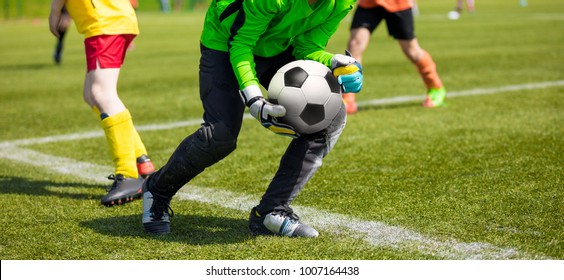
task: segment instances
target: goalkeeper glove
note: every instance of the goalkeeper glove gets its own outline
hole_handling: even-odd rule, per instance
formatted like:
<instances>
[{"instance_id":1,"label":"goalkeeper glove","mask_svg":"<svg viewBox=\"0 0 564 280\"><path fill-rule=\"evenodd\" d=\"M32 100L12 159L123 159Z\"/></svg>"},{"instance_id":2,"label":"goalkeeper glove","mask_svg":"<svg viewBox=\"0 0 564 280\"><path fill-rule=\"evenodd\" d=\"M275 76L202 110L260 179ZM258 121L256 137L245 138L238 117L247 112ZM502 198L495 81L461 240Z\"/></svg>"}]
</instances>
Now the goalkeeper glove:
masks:
<instances>
[{"instance_id":1,"label":"goalkeeper glove","mask_svg":"<svg viewBox=\"0 0 564 280\"><path fill-rule=\"evenodd\" d=\"M350 52L346 51L346 55L337 54L333 56L331 61L333 73L338 79L338 81L344 93L357 93L361 90L363 82L363 77L362 68L359 62L351 56Z\"/></svg>"},{"instance_id":2,"label":"goalkeeper glove","mask_svg":"<svg viewBox=\"0 0 564 280\"><path fill-rule=\"evenodd\" d=\"M276 120L276 117L281 117L286 114L286 110L283 106L270 103L269 101L265 100L260 89L257 85L251 85L239 92L244 104L248 107L250 114L260 122L262 126L279 135L288 136L292 138L298 138L299 134L291 126L280 123Z\"/></svg>"}]
</instances>

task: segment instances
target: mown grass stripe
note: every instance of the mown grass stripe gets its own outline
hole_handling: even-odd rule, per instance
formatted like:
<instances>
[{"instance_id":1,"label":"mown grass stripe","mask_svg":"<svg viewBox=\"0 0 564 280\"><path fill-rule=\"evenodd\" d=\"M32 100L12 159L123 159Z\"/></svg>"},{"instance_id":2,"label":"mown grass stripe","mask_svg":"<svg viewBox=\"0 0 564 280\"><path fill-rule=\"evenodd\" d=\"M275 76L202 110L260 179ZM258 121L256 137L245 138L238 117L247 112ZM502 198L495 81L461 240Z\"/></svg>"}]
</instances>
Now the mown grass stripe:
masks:
<instances>
[{"instance_id":1,"label":"mown grass stripe","mask_svg":"<svg viewBox=\"0 0 564 280\"><path fill-rule=\"evenodd\" d=\"M436 240L411 230L396 226L392 226L378 221L368 221L341 214L328 212L311 207L293 205L295 212L299 214L303 222L321 231L320 235L325 231L333 234L362 239L371 244L378 247L385 247L431 255L443 259L527 259L532 258L512 248L503 248L482 242L465 243L451 239L444 241ZM243 212L248 212L257 203L260 198L247 195L242 195L221 189L209 188L187 185L177 194L181 199L202 202ZM535 255L536 259L545 257Z\"/></svg>"},{"instance_id":2,"label":"mown grass stripe","mask_svg":"<svg viewBox=\"0 0 564 280\"><path fill-rule=\"evenodd\" d=\"M341 234L350 237L362 239L371 244L378 247L386 247L401 250L413 251L446 259L527 259L532 258L511 248L502 248L484 242L467 243L459 242L455 240L439 241L411 230L396 226L391 226L381 222L363 220L341 214L333 213L311 207L293 206L305 222L318 229L337 235ZM72 176L82 180L104 184L108 182L106 176L111 167L73 160L68 158L53 156L23 148L13 146L0 148L0 158L11 160L33 166L42 167L47 170ZM211 204L247 213L257 202L260 198L232 192L217 188L209 188L187 185L178 193L177 197L182 200L189 200ZM534 258L545 258L539 255Z\"/></svg>"},{"instance_id":3,"label":"mown grass stripe","mask_svg":"<svg viewBox=\"0 0 564 280\"><path fill-rule=\"evenodd\" d=\"M493 94L515 91L564 86L564 80L558 81L552 81L514 85L491 88L475 89L459 91L449 91L447 95L447 99L466 96ZM0 148L17 145L20 146L49 143L53 142L70 141L100 137L104 136L101 130L95 131L37 138L32 138L0 142ZM153 131L173 129L189 126L198 125L202 122L202 119L193 119L190 120L160 124L141 125L135 127L140 131ZM425 98L422 94L417 96L402 96L390 98L377 99L366 101L359 101L358 105L361 109L363 106L380 105L393 104L417 101L421 101ZM243 118L248 119L253 118L248 113Z\"/></svg>"},{"instance_id":4,"label":"mown grass stripe","mask_svg":"<svg viewBox=\"0 0 564 280\"><path fill-rule=\"evenodd\" d=\"M396 226L392 226L378 221L368 221L354 218L346 215L328 212L311 207L294 206L297 212L316 228L336 234L343 234L362 239L375 246L412 251L447 259L506 259L513 258L528 259L532 257L511 248L502 248L483 242L466 243L457 241L452 239L444 241L433 239L411 230ZM101 131L95 131L37 138L33 138L0 142L0 158L44 168L55 172L74 176L80 179L103 184L107 183L106 175L113 168L63 157L49 155L20 147L27 145L79 140L104 136ZM230 192L222 189L206 188L195 186L185 186L178 195L180 199L197 201L246 212L254 206L259 198ZM477 89L455 92L449 92L449 98L465 96L492 94L514 91L564 86L564 80L516 85L485 89ZM172 129L199 124L201 119L161 124L145 125L137 127L139 131L148 131ZM389 104L421 100L422 96L406 96L360 102L358 106ZM535 255L534 259L542 259L546 257ZM249 114L244 118L251 118Z\"/></svg>"}]
</instances>

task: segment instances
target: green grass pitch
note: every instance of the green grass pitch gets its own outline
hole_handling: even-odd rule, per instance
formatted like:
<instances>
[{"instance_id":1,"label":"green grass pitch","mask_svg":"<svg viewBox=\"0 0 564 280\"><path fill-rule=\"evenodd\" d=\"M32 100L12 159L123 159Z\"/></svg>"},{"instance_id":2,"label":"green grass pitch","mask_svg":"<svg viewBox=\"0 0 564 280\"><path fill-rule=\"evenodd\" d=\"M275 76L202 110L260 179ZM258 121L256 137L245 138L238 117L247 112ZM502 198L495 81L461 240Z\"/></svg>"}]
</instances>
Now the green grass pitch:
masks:
<instances>
[{"instance_id":1,"label":"green grass pitch","mask_svg":"<svg viewBox=\"0 0 564 280\"><path fill-rule=\"evenodd\" d=\"M289 139L271 134L252 119L245 120L236 151L185 186L173 201L172 234L157 237L144 233L141 224L141 200L120 207L106 208L98 202L105 192L106 177L113 169L99 123L81 99L85 67L82 38L72 25L67 36L62 65L56 67L51 60L56 39L49 33L46 17L35 20L27 18L0 22L0 210L0 257L4 260L67 259L268 260L343 260L510 259L564 259L564 2L549 0L529 1L529 7L520 7L517 1L478 1L475 15L464 14L456 22L446 18L455 1L419 1L420 14L414 19L420 45L432 54L447 90L448 107L427 110L419 105L425 90L414 66L407 61L396 42L387 36L384 24L377 30L364 57L365 87L357 97L361 105L359 113L348 117L346 130L318 172L293 204L304 222L320 229L319 240L249 236L247 228L248 208L259 200L274 172ZM203 19L203 11L165 14L140 10L139 19L141 33L135 41L135 49L129 52L119 80L119 95L131 111L154 163L161 167L182 139L198 128L202 113L198 90L199 35ZM329 43L328 50L339 54L345 50L350 16Z\"/></svg>"}]
</instances>

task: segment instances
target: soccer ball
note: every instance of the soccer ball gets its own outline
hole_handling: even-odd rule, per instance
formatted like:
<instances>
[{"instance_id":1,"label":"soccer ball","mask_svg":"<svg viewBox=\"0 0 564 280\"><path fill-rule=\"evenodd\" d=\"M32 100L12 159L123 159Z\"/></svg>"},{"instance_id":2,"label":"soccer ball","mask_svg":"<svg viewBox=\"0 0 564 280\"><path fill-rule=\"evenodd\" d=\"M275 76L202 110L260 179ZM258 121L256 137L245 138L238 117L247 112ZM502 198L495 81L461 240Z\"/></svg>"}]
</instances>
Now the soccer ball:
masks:
<instances>
[{"instance_id":1,"label":"soccer ball","mask_svg":"<svg viewBox=\"0 0 564 280\"><path fill-rule=\"evenodd\" d=\"M318 62L310 60L299 60L287 64L278 70L273 77L268 87L268 100L272 103L281 105L286 108L286 116L277 118L280 122L292 126L299 134L310 134L318 132L328 127L331 122L336 116L342 105L341 88L336 78L328 67Z\"/></svg>"},{"instance_id":2,"label":"soccer ball","mask_svg":"<svg viewBox=\"0 0 564 280\"><path fill-rule=\"evenodd\" d=\"M460 16L459 12L455 11L450 11L448 14L448 18L451 20L457 20L461 17Z\"/></svg>"}]
</instances>

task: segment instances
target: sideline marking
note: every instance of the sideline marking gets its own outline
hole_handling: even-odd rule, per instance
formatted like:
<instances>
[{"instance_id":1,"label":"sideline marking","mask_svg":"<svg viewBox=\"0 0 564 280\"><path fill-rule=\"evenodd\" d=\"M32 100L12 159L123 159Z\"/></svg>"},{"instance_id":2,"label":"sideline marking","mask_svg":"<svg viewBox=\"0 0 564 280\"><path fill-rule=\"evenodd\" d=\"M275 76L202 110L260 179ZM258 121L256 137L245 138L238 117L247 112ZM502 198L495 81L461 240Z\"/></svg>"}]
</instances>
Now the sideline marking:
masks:
<instances>
[{"instance_id":1,"label":"sideline marking","mask_svg":"<svg viewBox=\"0 0 564 280\"><path fill-rule=\"evenodd\" d=\"M527 90L531 90L543 88L558 87L564 86L564 80L560 80L556 81L551 81L535 83L524 84L505 86L493 88L480 88L468 90L456 91L447 91L447 99L458 97L480 95L495 94L514 91ZM426 98L423 94L416 96L401 96L389 98L377 99L366 101L358 101L357 103L359 107L369 105L384 105L401 103L418 101L422 101Z\"/></svg>"},{"instance_id":2,"label":"sideline marking","mask_svg":"<svg viewBox=\"0 0 564 280\"><path fill-rule=\"evenodd\" d=\"M333 234L361 239L376 247L384 247L434 256L443 259L531 259L531 257L512 248L503 248L482 242L465 243L452 239L442 241L431 238L414 231L402 227L388 225L383 222L363 220L342 214L334 213L310 207L293 205L294 210L310 225L319 230L327 231ZM257 203L259 198L248 195L243 195L226 190L186 185L177 194L181 199L207 203L248 213ZM535 256L535 258L546 258L541 256Z\"/></svg>"},{"instance_id":3,"label":"sideline marking","mask_svg":"<svg viewBox=\"0 0 564 280\"><path fill-rule=\"evenodd\" d=\"M507 86L492 88L487 88L448 92L447 95L448 99L457 97L478 95L495 94L513 91L526 90L564 86L564 79L557 81L551 81ZM15 145L19 146L37 144L41 144L53 142L70 141L93 138L105 136L100 129L95 131L87 132L37 138L32 138L0 142L0 148ZM162 124L155 124L136 126L138 131L154 131L172 129L195 125L199 125L203 119L193 119L189 120ZM417 96L401 96L389 98L377 99L366 101L357 101L359 107L371 105L380 105L402 103L406 102L421 101L425 99L422 94ZM248 114L244 114L244 119L252 119L253 117Z\"/></svg>"},{"instance_id":4,"label":"sideline marking","mask_svg":"<svg viewBox=\"0 0 564 280\"><path fill-rule=\"evenodd\" d=\"M414 231L402 227L388 225L381 222L364 220L311 207L299 206L292 206L313 227L333 234L361 239L376 247L385 247L438 257L444 259L530 259L534 257L511 248L503 248L482 242L465 243L452 239L442 241L431 238ZM15 146L13 147L0 147L0 157L49 170L78 178L93 183L107 184L106 174L112 167L77 161L69 158L54 156ZM258 196L245 195L221 189L200 187L186 184L176 195L176 199L206 203L247 213L259 200ZM537 259L546 257L540 256L533 256Z\"/></svg>"},{"instance_id":5,"label":"sideline marking","mask_svg":"<svg viewBox=\"0 0 564 280\"><path fill-rule=\"evenodd\" d=\"M308 223L320 229L329 231L336 235L343 234L361 239L375 246L409 251L449 259L507 259L511 258L528 259L543 259L547 257L537 255L533 256L519 252L512 248L502 248L486 243L481 242L465 243L450 239L443 241L433 239L411 230L396 226L391 226L381 222L363 220L341 214L328 212L311 207L293 206L303 217L307 217ZM28 149L22 148L20 146L103 137L103 133L98 131L34 138L0 142L0 158L6 159L34 166L38 166L59 173L75 176L82 179L103 184L107 183L105 176L112 167L77 161L69 158L49 155ZM178 194L179 199L190 200L212 204L244 212L248 212L256 203L258 198L247 195L243 195L221 189L208 188L186 185ZM474 95L493 94L511 91L528 90L550 87L564 86L564 80L557 81L517 85L486 89L477 89L448 93L449 98ZM147 131L171 129L201 124L201 119L163 124L146 125L136 127L140 131ZM389 104L422 100L422 96L402 96L398 97L359 102L359 106ZM252 118L249 114L245 114L244 119Z\"/></svg>"}]
</instances>

